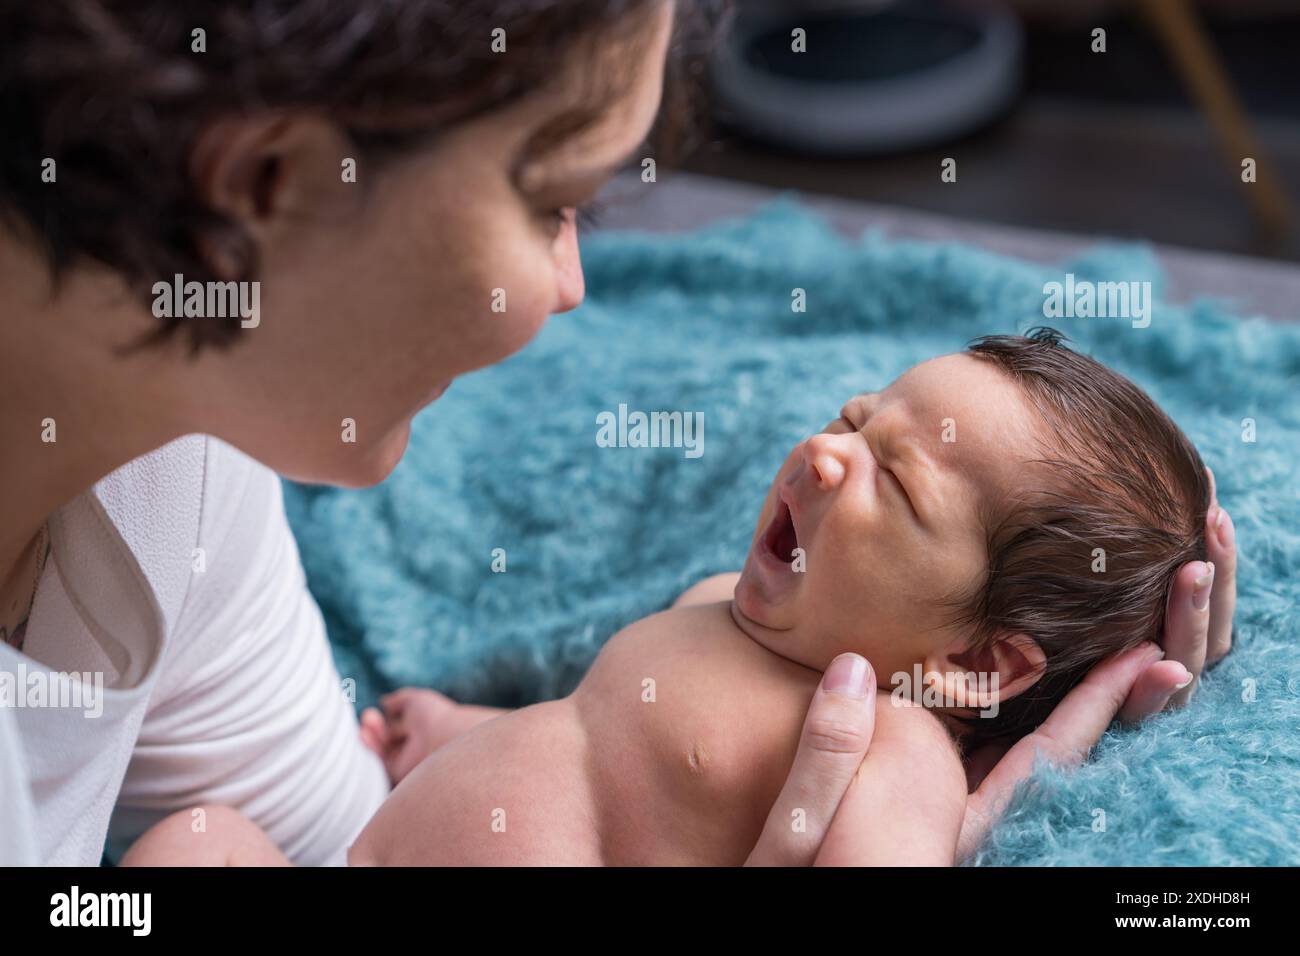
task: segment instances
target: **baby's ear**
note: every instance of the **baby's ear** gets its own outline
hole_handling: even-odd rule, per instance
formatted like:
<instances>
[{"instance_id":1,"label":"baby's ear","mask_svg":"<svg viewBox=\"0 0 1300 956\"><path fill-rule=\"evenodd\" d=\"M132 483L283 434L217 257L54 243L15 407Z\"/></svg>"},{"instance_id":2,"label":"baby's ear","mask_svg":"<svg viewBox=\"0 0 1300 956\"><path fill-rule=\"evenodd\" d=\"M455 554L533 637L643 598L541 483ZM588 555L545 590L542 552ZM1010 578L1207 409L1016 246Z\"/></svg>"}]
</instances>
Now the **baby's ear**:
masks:
<instances>
[{"instance_id":1,"label":"baby's ear","mask_svg":"<svg viewBox=\"0 0 1300 956\"><path fill-rule=\"evenodd\" d=\"M927 676L933 672L939 674L945 699L959 707L986 708L995 700L1002 704L1033 686L1043 674L1046 662L1045 654L1034 639L1025 634L1002 632L990 644L975 648L952 648L935 651L924 663Z\"/></svg>"}]
</instances>

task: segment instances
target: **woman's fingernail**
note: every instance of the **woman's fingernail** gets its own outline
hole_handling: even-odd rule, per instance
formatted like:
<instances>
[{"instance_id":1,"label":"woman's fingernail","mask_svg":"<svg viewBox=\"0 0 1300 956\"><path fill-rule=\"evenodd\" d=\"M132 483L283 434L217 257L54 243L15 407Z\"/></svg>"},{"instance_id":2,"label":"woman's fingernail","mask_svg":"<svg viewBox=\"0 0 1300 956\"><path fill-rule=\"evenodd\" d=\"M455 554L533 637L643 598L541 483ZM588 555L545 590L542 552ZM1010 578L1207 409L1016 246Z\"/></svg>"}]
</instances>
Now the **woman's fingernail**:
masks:
<instances>
[{"instance_id":1,"label":"woman's fingernail","mask_svg":"<svg viewBox=\"0 0 1300 956\"><path fill-rule=\"evenodd\" d=\"M1208 606L1214 575L1214 566L1213 562L1207 562L1205 572L1195 579L1192 600L1194 610L1203 611Z\"/></svg>"},{"instance_id":2,"label":"woman's fingernail","mask_svg":"<svg viewBox=\"0 0 1300 956\"><path fill-rule=\"evenodd\" d=\"M1185 678L1175 685L1175 689L1183 689L1190 685L1194 679L1194 675L1184 667L1185 674L1186 674Z\"/></svg>"},{"instance_id":3,"label":"woman's fingernail","mask_svg":"<svg viewBox=\"0 0 1300 956\"><path fill-rule=\"evenodd\" d=\"M1218 517L1216 520L1216 532L1221 545L1226 549L1233 548L1235 541L1235 530L1232 520L1225 510L1220 509Z\"/></svg>"},{"instance_id":4,"label":"woman's fingernail","mask_svg":"<svg viewBox=\"0 0 1300 956\"><path fill-rule=\"evenodd\" d=\"M823 687L826 691L841 694L855 698L862 698L866 696L871 676L871 670L864 658L856 654L841 654L834 659L824 675Z\"/></svg>"}]
</instances>

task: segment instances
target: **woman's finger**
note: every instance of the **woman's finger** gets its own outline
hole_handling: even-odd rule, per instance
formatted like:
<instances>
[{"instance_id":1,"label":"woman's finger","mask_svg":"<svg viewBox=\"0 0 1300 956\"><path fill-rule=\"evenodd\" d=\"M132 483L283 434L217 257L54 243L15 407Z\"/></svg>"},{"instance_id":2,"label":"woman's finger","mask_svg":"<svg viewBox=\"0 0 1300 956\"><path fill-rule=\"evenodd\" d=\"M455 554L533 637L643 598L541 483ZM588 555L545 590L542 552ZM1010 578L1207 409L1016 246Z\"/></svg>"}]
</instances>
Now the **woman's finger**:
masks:
<instances>
[{"instance_id":1,"label":"woman's finger","mask_svg":"<svg viewBox=\"0 0 1300 956\"><path fill-rule=\"evenodd\" d=\"M1174 692L1190 684L1191 676L1183 665L1175 661L1158 660L1139 675L1119 713L1120 720L1125 723L1136 723L1162 710ZM968 756L965 763L969 791L973 792L1009 750L1013 742L1009 740L989 743L977 749Z\"/></svg>"},{"instance_id":2,"label":"woman's finger","mask_svg":"<svg viewBox=\"0 0 1300 956\"><path fill-rule=\"evenodd\" d=\"M964 761L964 767L967 779L967 793L974 792L979 786L987 775L1005 755L1014 741L1007 739L988 743L971 752Z\"/></svg>"},{"instance_id":3,"label":"woman's finger","mask_svg":"<svg viewBox=\"0 0 1300 956\"><path fill-rule=\"evenodd\" d=\"M787 781L770 812L758 842L747 861L747 865L812 865L838 806L866 754L874 730L876 679L870 663L857 654L842 654L828 668L814 696L805 721L798 750Z\"/></svg>"},{"instance_id":4,"label":"woman's finger","mask_svg":"<svg viewBox=\"0 0 1300 956\"><path fill-rule=\"evenodd\" d=\"M1176 707L1184 706L1196 689L1196 681L1205 665L1210 615L1210 602L1216 570L1213 564L1192 560L1179 569L1170 594L1162 643L1168 659L1181 663L1193 677L1193 681L1186 687L1176 692L1170 700L1170 705Z\"/></svg>"},{"instance_id":5,"label":"woman's finger","mask_svg":"<svg viewBox=\"0 0 1300 956\"><path fill-rule=\"evenodd\" d=\"M1162 660L1151 665L1139 676L1119 713L1120 720L1127 724L1135 724L1163 710L1173 695L1191 684L1194 676L1178 661Z\"/></svg>"},{"instance_id":6,"label":"woman's finger","mask_svg":"<svg viewBox=\"0 0 1300 956\"><path fill-rule=\"evenodd\" d=\"M1226 511L1216 505L1207 516L1207 543L1209 558L1215 567L1215 578L1211 596L1207 641L1206 662L1211 667L1224 657L1231 648L1236 599L1236 581L1237 553L1234 524Z\"/></svg>"},{"instance_id":7,"label":"woman's finger","mask_svg":"<svg viewBox=\"0 0 1300 956\"><path fill-rule=\"evenodd\" d=\"M1163 650L1148 642L1101 662L1060 702L1045 721L1033 732L1017 741L968 798L967 809L958 844L957 860L961 861L973 853L1005 808L1018 784L1031 775L1036 757L1041 756L1053 764L1063 766L1081 763L1117 714L1140 676L1163 655Z\"/></svg>"}]
</instances>

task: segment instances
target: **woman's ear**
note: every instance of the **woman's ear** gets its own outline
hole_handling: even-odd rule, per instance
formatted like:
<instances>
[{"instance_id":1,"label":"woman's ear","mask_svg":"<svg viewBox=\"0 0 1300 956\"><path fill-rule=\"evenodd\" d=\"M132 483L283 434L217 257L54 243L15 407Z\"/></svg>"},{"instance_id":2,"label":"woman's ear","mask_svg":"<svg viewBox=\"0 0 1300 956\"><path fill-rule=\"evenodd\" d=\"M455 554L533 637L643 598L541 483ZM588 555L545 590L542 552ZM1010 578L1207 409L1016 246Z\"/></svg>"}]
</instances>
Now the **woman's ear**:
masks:
<instances>
[{"instance_id":1,"label":"woman's ear","mask_svg":"<svg viewBox=\"0 0 1300 956\"><path fill-rule=\"evenodd\" d=\"M352 152L342 131L321 117L290 115L226 117L207 124L198 136L190 156L190 172L200 195L211 208L235 221L261 243L283 228L303 228L302 211L313 210L315 216L328 215L334 205L356 199L356 186L344 183L340 174L341 161Z\"/></svg>"},{"instance_id":2,"label":"woman's ear","mask_svg":"<svg viewBox=\"0 0 1300 956\"><path fill-rule=\"evenodd\" d=\"M1047 659L1040 646L1029 635L1000 633L989 644L976 648L947 649L936 651L927 657L925 664L926 680L936 679L940 682L944 698L949 706L985 709L1007 701L1033 686L1043 674Z\"/></svg>"}]
</instances>

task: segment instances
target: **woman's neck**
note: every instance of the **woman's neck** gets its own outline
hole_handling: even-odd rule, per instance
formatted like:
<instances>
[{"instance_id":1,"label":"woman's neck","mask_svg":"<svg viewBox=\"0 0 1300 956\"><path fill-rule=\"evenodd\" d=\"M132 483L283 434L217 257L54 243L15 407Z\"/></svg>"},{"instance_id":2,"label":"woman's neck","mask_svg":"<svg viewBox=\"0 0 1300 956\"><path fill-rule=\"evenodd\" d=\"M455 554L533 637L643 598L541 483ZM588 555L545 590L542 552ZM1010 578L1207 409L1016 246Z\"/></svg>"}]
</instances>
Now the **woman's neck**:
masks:
<instances>
[{"instance_id":1,"label":"woman's neck","mask_svg":"<svg viewBox=\"0 0 1300 956\"><path fill-rule=\"evenodd\" d=\"M148 329L151 316L111 275L99 270L71 269L53 287L46 264L25 245L0 229L0 463L0 504L0 583L23 575L23 563L49 516L109 472L191 430L178 426L180 406L174 359L167 363L164 352L118 357L113 348Z\"/></svg>"}]
</instances>

